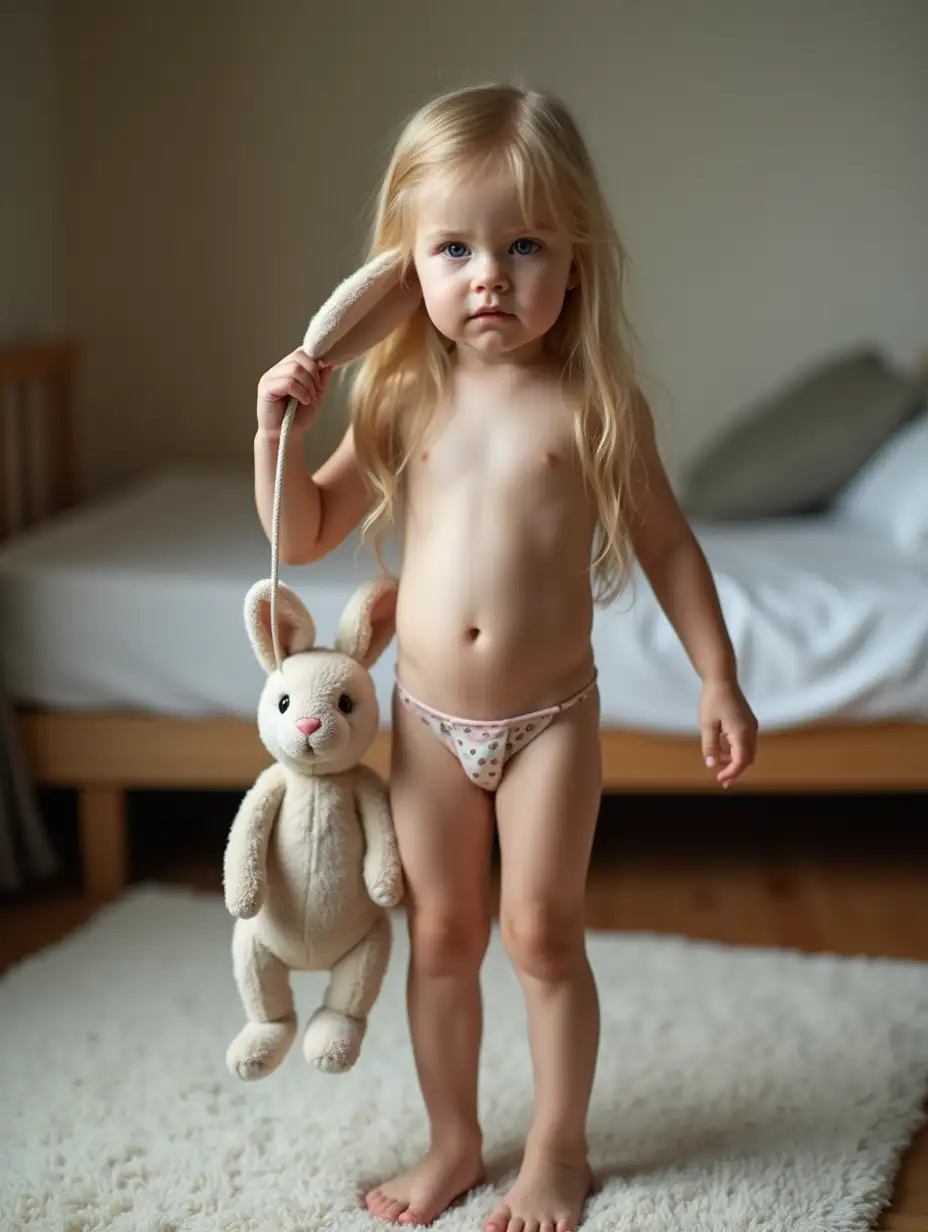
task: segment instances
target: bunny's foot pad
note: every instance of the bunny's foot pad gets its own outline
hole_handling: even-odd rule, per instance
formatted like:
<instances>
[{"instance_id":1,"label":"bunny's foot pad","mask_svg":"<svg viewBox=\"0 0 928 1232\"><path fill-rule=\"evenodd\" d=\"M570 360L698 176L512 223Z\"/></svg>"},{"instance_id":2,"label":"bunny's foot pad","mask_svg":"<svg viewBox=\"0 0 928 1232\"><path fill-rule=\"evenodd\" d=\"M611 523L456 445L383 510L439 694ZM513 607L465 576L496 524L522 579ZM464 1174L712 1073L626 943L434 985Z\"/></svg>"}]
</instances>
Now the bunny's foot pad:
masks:
<instances>
[{"instance_id":1,"label":"bunny's foot pad","mask_svg":"<svg viewBox=\"0 0 928 1232\"><path fill-rule=\"evenodd\" d=\"M307 1061L325 1073L342 1073L351 1068L357 1061L366 1029L366 1020L351 1017L329 1008L321 1008L312 1017L307 1027L304 1039L304 1054Z\"/></svg>"},{"instance_id":2,"label":"bunny's foot pad","mask_svg":"<svg viewBox=\"0 0 928 1232\"><path fill-rule=\"evenodd\" d=\"M277 1068L286 1055L294 1039L296 1031L296 1022L294 1018L268 1023L249 1022L230 1044L226 1056L227 1064L232 1074L245 1081L253 1081L267 1076Z\"/></svg>"}]
</instances>

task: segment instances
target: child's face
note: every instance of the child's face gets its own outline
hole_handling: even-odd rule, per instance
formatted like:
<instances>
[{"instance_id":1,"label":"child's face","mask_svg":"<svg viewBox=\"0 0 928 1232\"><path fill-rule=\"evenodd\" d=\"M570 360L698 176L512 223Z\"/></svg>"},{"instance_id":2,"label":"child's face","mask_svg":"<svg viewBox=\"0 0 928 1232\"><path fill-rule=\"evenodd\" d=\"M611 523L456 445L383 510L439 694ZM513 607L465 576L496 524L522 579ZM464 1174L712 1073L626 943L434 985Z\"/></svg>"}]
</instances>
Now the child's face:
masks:
<instances>
[{"instance_id":1,"label":"child's face","mask_svg":"<svg viewBox=\"0 0 928 1232\"><path fill-rule=\"evenodd\" d=\"M430 320L445 337L489 359L512 358L534 347L557 322L567 289L575 284L570 239L556 230L526 230L516 185L504 175L456 183L452 189L440 182L422 188L418 200L413 258Z\"/></svg>"}]
</instances>

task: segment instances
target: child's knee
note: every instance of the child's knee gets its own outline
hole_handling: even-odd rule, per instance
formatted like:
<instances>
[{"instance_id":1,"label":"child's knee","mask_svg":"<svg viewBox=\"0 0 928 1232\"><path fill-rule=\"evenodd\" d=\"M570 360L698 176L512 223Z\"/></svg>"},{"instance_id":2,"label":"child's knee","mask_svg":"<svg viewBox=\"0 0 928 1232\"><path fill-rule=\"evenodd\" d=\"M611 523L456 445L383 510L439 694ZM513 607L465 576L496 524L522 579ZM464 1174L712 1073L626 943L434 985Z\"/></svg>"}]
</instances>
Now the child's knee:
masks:
<instances>
[{"instance_id":1,"label":"child's knee","mask_svg":"<svg viewBox=\"0 0 928 1232\"><path fill-rule=\"evenodd\" d=\"M559 980L571 976L584 960L584 926L583 913L553 902L516 904L503 910L501 918L501 934L506 949L515 966L521 973L545 981Z\"/></svg>"},{"instance_id":2,"label":"child's knee","mask_svg":"<svg viewBox=\"0 0 928 1232\"><path fill-rule=\"evenodd\" d=\"M424 974L437 975L461 974L479 969L487 949L491 924L489 915L484 916L473 911L460 911L455 909L417 906L410 916L412 962Z\"/></svg>"}]
</instances>

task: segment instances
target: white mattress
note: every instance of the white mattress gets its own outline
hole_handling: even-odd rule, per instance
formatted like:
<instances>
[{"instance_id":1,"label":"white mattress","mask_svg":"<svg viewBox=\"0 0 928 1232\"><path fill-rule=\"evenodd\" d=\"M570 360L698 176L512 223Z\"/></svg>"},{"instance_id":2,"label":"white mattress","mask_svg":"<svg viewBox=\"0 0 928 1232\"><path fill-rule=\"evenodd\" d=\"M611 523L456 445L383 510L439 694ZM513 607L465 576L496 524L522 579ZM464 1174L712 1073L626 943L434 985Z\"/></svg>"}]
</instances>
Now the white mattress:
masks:
<instances>
[{"instance_id":1,"label":"white mattress","mask_svg":"<svg viewBox=\"0 0 928 1232\"><path fill-rule=\"evenodd\" d=\"M8 694L16 701L78 711L127 709L190 717L224 715L253 718L263 678L246 635L241 608L249 585L270 573L270 550L255 514L250 473L180 472L156 475L103 502L88 505L19 537L0 550L0 671ZM823 719L928 718L928 557L897 556L884 544L821 519L730 527L695 526L714 573L740 663L744 687L764 729L771 730ZM611 609L597 611L594 629L604 724L659 732L695 733L699 682L646 583L642 579ZM375 570L372 556L352 539L321 563L280 573L302 595L316 618L321 639L330 640L349 594ZM384 727L388 726L395 648L392 644L374 670Z\"/></svg>"}]
</instances>

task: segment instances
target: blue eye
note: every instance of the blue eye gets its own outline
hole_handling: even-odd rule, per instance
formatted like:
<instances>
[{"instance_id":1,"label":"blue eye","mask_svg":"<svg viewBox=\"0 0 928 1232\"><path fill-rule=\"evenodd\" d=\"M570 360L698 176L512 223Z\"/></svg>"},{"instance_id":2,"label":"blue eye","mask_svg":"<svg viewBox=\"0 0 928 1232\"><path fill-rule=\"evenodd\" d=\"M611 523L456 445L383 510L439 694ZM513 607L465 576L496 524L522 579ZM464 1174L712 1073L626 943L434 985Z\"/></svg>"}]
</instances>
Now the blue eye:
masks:
<instances>
[{"instance_id":1,"label":"blue eye","mask_svg":"<svg viewBox=\"0 0 928 1232\"><path fill-rule=\"evenodd\" d=\"M466 255L467 249L465 245L459 242L451 241L444 245L443 249L444 253L453 259L459 259Z\"/></svg>"},{"instance_id":2,"label":"blue eye","mask_svg":"<svg viewBox=\"0 0 928 1232\"><path fill-rule=\"evenodd\" d=\"M519 238L512 246L513 251L518 255L531 255L538 250L540 246L536 241L526 238Z\"/></svg>"}]
</instances>

